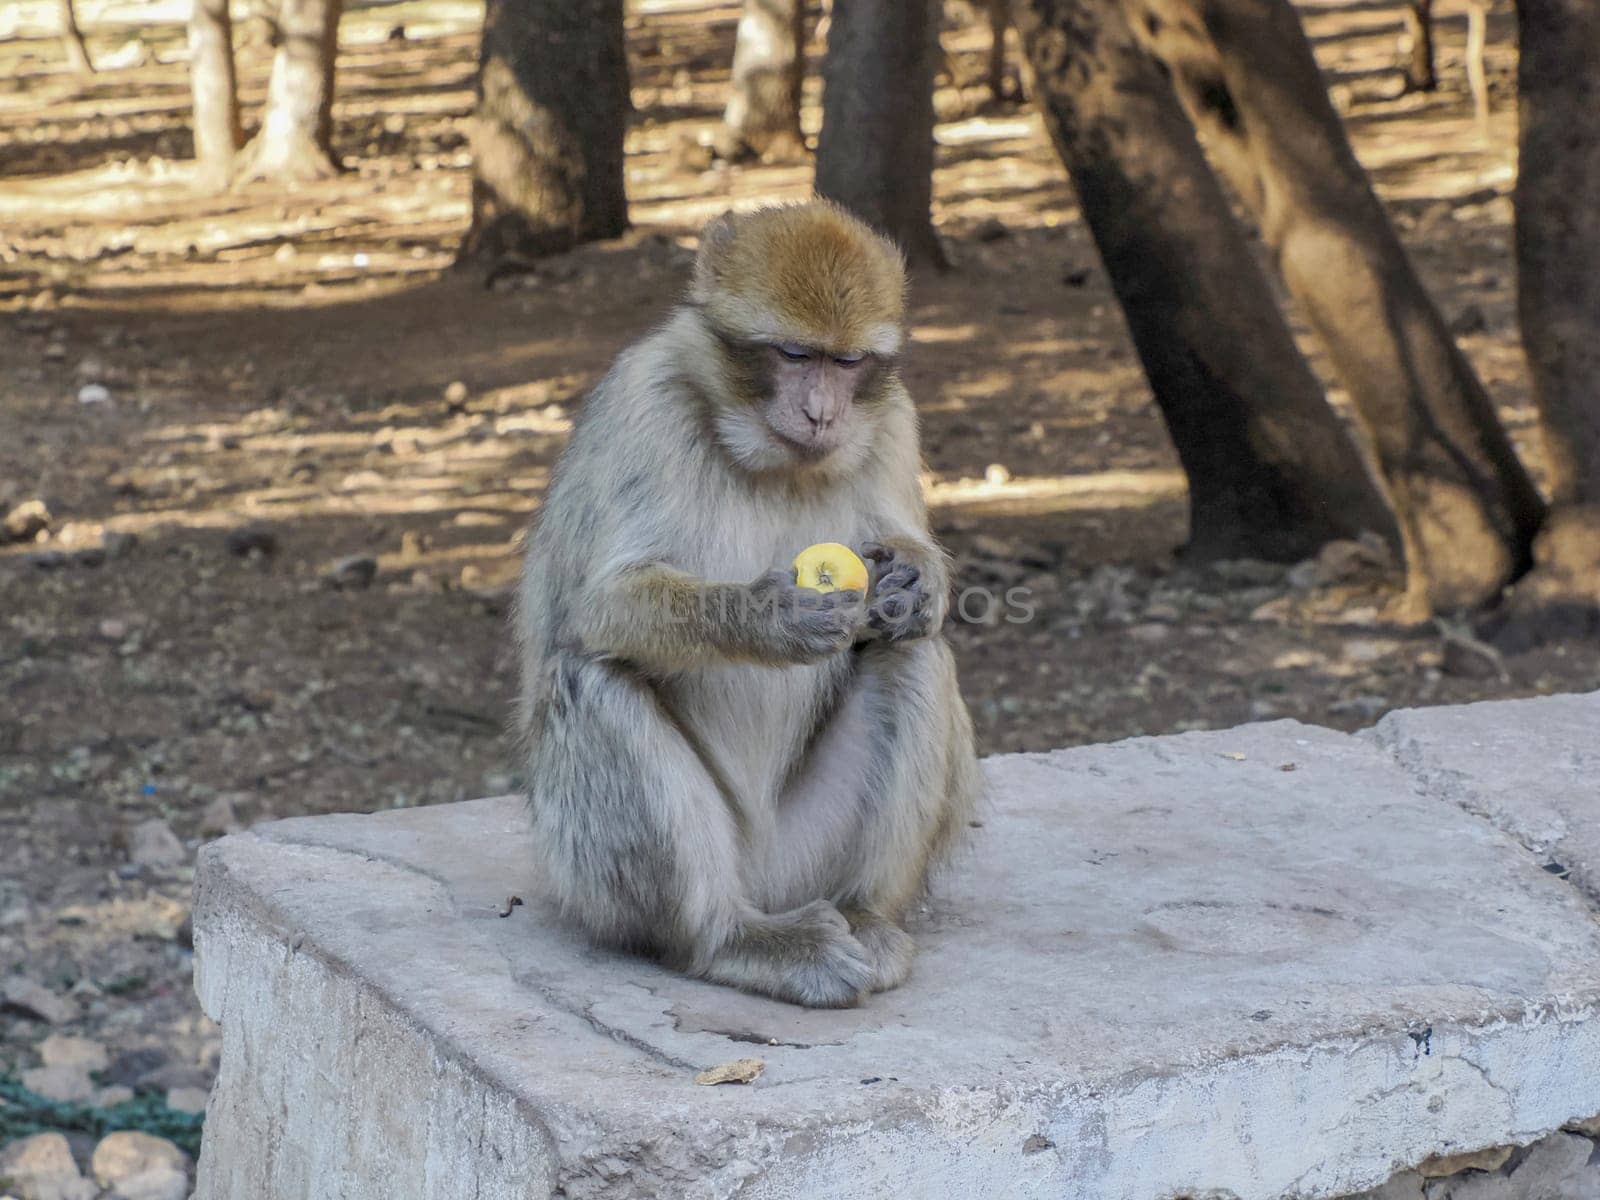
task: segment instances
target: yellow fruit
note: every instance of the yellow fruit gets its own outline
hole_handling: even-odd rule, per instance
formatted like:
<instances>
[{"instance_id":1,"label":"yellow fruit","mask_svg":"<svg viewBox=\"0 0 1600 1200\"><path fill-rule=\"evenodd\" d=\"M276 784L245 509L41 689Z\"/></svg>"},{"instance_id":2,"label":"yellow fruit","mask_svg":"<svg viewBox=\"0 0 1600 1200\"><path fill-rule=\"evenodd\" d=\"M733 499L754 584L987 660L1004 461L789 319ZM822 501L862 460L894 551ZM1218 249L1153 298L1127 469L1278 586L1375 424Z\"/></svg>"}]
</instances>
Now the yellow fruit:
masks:
<instances>
[{"instance_id":1,"label":"yellow fruit","mask_svg":"<svg viewBox=\"0 0 1600 1200\"><path fill-rule=\"evenodd\" d=\"M870 578L867 568L861 559L848 547L842 544L829 542L810 545L796 557L792 564L797 573L797 585L823 592L846 590L866 592Z\"/></svg>"}]
</instances>

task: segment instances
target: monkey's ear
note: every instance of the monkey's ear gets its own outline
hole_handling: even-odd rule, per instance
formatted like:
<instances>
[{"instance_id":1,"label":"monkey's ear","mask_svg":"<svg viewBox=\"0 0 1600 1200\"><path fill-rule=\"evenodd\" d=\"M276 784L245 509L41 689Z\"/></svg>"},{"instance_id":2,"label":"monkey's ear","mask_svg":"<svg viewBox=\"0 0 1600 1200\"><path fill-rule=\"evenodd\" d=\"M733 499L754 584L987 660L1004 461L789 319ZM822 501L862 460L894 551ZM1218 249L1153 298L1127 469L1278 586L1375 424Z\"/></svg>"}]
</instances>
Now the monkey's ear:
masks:
<instances>
[{"instance_id":1,"label":"monkey's ear","mask_svg":"<svg viewBox=\"0 0 1600 1200\"><path fill-rule=\"evenodd\" d=\"M691 301L704 304L716 288L722 262L736 235L737 216L730 211L712 220L702 231L693 270L690 292Z\"/></svg>"}]
</instances>

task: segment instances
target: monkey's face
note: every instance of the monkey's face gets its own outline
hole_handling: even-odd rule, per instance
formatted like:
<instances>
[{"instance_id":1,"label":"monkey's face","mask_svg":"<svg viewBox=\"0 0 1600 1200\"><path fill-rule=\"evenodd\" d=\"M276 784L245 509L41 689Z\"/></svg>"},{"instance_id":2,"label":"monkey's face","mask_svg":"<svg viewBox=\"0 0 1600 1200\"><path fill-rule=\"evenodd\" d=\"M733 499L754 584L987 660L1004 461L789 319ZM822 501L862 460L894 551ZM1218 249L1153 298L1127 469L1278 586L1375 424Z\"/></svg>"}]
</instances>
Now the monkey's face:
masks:
<instances>
[{"instance_id":1,"label":"monkey's face","mask_svg":"<svg viewBox=\"0 0 1600 1200\"><path fill-rule=\"evenodd\" d=\"M733 402L716 414L719 439L740 464L752 471L819 469L831 474L858 466L871 451L888 362L877 356L788 342L745 341L722 338Z\"/></svg>"}]
</instances>

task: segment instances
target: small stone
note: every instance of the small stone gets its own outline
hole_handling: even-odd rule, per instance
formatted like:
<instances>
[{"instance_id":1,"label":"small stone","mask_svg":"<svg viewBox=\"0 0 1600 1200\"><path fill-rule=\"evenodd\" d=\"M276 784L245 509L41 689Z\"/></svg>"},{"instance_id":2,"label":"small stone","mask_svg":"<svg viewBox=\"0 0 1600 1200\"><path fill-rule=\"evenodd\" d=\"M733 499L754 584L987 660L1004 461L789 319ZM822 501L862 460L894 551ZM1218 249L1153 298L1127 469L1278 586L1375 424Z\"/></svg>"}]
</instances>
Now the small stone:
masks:
<instances>
[{"instance_id":1,"label":"small stone","mask_svg":"<svg viewBox=\"0 0 1600 1200\"><path fill-rule=\"evenodd\" d=\"M135 825L129 836L129 861L141 867L172 867L183 863L187 856L183 845L166 822L159 818L152 818Z\"/></svg>"},{"instance_id":2,"label":"small stone","mask_svg":"<svg viewBox=\"0 0 1600 1200\"><path fill-rule=\"evenodd\" d=\"M204 1113L210 1093L205 1089L196 1087L178 1087L167 1090L166 1099L167 1107L175 1111L193 1114Z\"/></svg>"},{"instance_id":3,"label":"small stone","mask_svg":"<svg viewBox=\"0 0 1600 1200\"><path fill-rule=\"evenodd\" d=\"M110 1085L101 1088L96 1092L93 1101L96 1106L102 1108L114 1107L130 1101L136 1096L132 1088L124 1085Z\"/></svg>"},{"instance_id":4,"label":"small stone","mask_svg":"<svg viewBox=\"0 0 1600 1200\"><path fill-rule=\"evenodd\" d=\"M1564 1128L1569 1131L1594 1139L1600 1139L1600 1114L1580 1120L1569 1122Z\"/></svg>"},{"instance_id":5,"label":"small stone","mask_svg":"<svg viewBox=\"0 0 1600 1200\"><path fill-rule=\"evenodd\" d=\"M378 569L378 563L373 557L364 555L352 555L339 560L324 573L323 579L326 584L338 590L361 590L371 586Z\"/></svg>"},{"instance_id":6,"label":"small stone","mask_svg":"<svg viewBox=\"0 0 1600 1200\"><path fill-rule=\"evenodd\" d=\"M85 1102L93 1096L96 1086L83 1066L44 1066L23 1071L20 1077L24 1087L41 1097L55 1102L70 1103Z\"/></svg>"},{"instance_id":7,"label":"small stone","mask_svg":"<svg viewBox=\"0 0 1600 1200\"><path fill-rule=\"evenodd\" d=\"M1009 469L1002 464L995 463L986 467L984 477L985 483L990 486L1002 486L1011 481L1012 475Z\"/></svg>"},{"instance_id":8,"label":"small stone","mask_svg":"<svg viewBox=\"0 0 1600 1200\"><path fill-rule=\"evenodd\" d=\"M110 641L121 641L129 633L129 627L126 621L114 618L107 618L100 621L97 627L97 631L100 637Z\"/></svg>"},{"instance_id":9,"label":"small stone","mask_svg":"<svg viewBox=\"0 0 1600 1200\"><path fill-rule=\"evenodd\" d=\"M13 1142L0 1151L0 1180L19 1191L21 1200L93 1200L99 1190L81 1175L66 1137L56 1131L32 1135Z\"/></svg>"},{"instance_id":10,"label":"small stone","mask_svg":"<svg viewBox=\"0 0 1600 1200\"><path fill-rule=\"evenodd\" d=\"M225 538L226 550L236 557L258 556L269 557L276 553L278 546L276 535L270 530L261 525L252 523L237 527L229 531Z\"/></svg>"},{"instance_id":11,"label":"small stone","mask_svg":"<svg viewBox=\"0 0 1600 1200\"><path fill-rule=\"evenodd\" d=\"M103 1070L109 1066L109 1056L104 1045L91 1039L59 1034L52 1034L39 1044L38 1050L41 1060L46 1066L58 1066L77 1067L90 1072Z\"/></svg>"},{"instance_id":12,"label":"small stone","mask_svg":"<svg viewBox=\"0 0 1600 1200\"><path fill-rule=\"evenodd\" d=\"M41 985L23 976L14 976L6 980L0 991L0 1007L55 1024L60 1024L72 1017L72 1009L68 1002Z\"/></svg>"},{"instance_id":13,"label":"small stone","mask_svg":"<svg viewBox=\"0 0 1600 1200\"><path fill-rule=\"evenodd\" d=\"M10 510L0 525L0 541L28 542L34 540L38 534L50 528L52 517L42 500L32 499L17 505Z\"/></svg>"},{"instance_id":14,"label":"small stone","mask_svg":"<svg viewBox=\"0 0 1600 1200\"><path fill-rule=\"evenodd\" d=\"M1005 239L1010 236L1010 229L996 217L990 216L979 223L973 230L973 235L979 242L993 242Z\"/></svg>"},{"instance_id":15,"label":"small stone","mask_svg":"<svg viewBox=\"0 0 1600 1200\"><path fill-rule=\"evenodd\" d=\"M1468 1170L1488 1172L1499 1170L1509 1159L1513 1151L1512 1146L1501 1146L1454 1154L1432 1156L1418 1166L1417 1172L1425 1178L1438 1178L1456 1175Z\"/></svg>"},{"instance_id":16,"label":"small stone","mask_svg":"<svg viewBox=\"0 0 1600 1200\"><path fill-rule=\"evenodd\" d=\"M87 405L105 404L110 402L111 394L108 388L102 384L96 383L90 383L83 386L79 389L77 397L80 404Z\"/></svg>"},{"instance_id":17,"label":"small stone","mask_svg":"<svg viewBox=\"0 0 1600 1200\"><path fill-rule=\"evenodd\" d=\"M187 1155L170 1141L138 1131L116 1131L102 1139L93 1152L91 1168L95 1180L103 1187L112 1189L119 1200L184 1200L187 1194L189 1160Z\"/></svg>"},{"instance_id":18,"label":"small stone","mask_svg":"<svg viewBox=\"0 0 1600 1200\"><path fill-rule=\"evenodd\" d=\"M203 811L199 819L198 832L203 837L218 837L239 831L242 827L231 798L227 795L219 795L212 800Z\"/></svg>"}]
</instances>

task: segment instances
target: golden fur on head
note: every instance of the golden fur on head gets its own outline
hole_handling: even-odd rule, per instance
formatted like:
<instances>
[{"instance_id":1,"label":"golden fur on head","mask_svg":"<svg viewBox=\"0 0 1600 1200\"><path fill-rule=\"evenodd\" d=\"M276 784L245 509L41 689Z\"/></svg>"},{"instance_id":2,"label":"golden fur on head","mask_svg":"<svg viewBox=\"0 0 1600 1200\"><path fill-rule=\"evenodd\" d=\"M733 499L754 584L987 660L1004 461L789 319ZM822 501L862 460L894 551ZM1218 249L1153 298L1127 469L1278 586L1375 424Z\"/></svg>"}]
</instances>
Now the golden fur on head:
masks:
<instances>
[{"instance_id":1,"label":"golden fur on head","mask_svg":"<svg viewBox=\"0 0 1600 1200\"><path fill-rule=\"evenodd\" d=\"M727 214L713 221L703 232L689 296L719 329L741 339L772 342L795 342L836 354L893 355L901 345L906 282L903 256L892 243L840 207L826 200L766 208L743 214Z\"/></svg>"}]
</instances>

